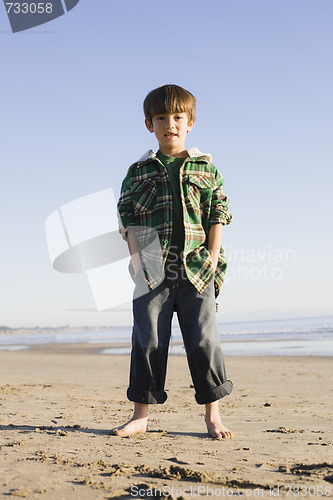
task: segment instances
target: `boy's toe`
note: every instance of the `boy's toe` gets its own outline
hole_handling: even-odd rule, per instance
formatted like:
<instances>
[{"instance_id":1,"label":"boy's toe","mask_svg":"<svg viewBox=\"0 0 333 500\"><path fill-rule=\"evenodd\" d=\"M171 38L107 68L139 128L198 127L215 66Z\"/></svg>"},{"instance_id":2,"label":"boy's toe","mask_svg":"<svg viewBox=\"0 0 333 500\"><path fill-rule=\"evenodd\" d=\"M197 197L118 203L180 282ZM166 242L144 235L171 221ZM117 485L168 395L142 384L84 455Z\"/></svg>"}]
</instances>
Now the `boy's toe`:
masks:
<instances>
[{"instance_id":1,"label":"boy's toe","mask_svg":"<svg viewBox=\"0 0 333 500\"><path fill-rule=\"evenodd\" d=\"M119 435L120 431L118 428L115 428L110 431L110 435Z\"/></svg>"},{"instance_id":2,"label":"boy's toe","mask_svg":"<svg viewBox=\"0 0 333 500\"><path fill-rule=\"evenodd\" d=\"M228 431L221 431L219 434L219 439L231 439L233 437L233 433L231 431L227 430Z\"/></svg>"}]
</instances>

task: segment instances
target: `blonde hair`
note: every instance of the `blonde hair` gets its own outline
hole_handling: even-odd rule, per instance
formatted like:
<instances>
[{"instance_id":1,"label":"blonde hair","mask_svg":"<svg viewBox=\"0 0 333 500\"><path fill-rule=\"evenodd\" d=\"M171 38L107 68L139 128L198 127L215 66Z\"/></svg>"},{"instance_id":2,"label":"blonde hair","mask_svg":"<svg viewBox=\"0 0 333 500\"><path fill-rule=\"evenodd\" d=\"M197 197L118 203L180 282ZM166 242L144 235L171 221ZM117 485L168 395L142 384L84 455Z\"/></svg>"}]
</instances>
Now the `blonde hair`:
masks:
<instances>
[{"instance_id":1,"label":"blonde hair","mask_svg":"<svg viewBox=\"0 0 333 500\"><path fill-rule=\"evenodd\" d=\"M196 114L196 99L190 92L179 86L172 84L168 84L157 88L148 93L144 101L143 107L146 120L151 124L154 116L161 114L172 114L186 112L190 122L195 120Z\"/></svg>"}]
</instances>

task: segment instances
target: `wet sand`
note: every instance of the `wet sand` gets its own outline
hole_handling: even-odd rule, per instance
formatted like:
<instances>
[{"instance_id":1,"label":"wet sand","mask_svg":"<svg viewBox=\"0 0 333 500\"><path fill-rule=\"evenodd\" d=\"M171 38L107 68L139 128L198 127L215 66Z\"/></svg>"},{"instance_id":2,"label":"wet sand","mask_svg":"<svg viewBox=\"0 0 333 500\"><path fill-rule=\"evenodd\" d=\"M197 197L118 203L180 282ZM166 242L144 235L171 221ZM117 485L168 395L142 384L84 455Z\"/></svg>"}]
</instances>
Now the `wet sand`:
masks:
<instances>
[{"instance_id":1,"label":"wet sand","mask_svg":"<svg viewBox=\"0 0 333 500\"><path fill-rule=\"evenodd\" d=\"M126 398L129 363L129 356L101 355L97 351L110 345L41 345L25 351L0 351L0 493L6 497L48 500L88 500L144 498L193 498L241 496L245 498L258 497L297 497L327 498L333 494L333 414L332 357L226 357L227 376L234 381L234 392L221 402L222 421L235 433L234 439L218 441L208 437L204 422L204 408L196 404L185 356L170 356L167 381L168 400L165 404L151 407L149 433L123 438L110 435L110 428L125 422L131 416L132 406Z\"/></svg>"}]
</instances>

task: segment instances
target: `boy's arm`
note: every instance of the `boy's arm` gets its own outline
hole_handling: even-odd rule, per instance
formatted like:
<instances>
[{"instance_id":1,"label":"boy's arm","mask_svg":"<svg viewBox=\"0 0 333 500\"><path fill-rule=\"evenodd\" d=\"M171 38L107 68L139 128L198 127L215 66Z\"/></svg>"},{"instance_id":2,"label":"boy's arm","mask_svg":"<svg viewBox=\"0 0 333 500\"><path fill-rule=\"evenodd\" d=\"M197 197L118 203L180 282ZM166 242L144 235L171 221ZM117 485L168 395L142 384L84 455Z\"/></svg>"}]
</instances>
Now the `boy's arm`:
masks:
<instances>
[{"instance_id":1,"label":"boy's arm","mask_svg":"<svg viewBox=\"0 0 333 500\"><path fill-rule=\"evenodd\" d=\"M210 227L208 234L208 251L210 252L211 258L213 264L214 272L215 272L217 266L218 260L219 255L222 242L223 225L221 224L215 224Z\"/></svg>"},{"instance_id":2,"label":"boy's arm","mask_svg":"<svg viewBox=\"0 0 333 500\"><path fill-rule=\"evenodd\" d=\"M134 226L136 222L134 213L132 196L130 180L129 173L128 173L122 183L120 197L117 205L118 211L118 215L119 231L123 238L123 239L127 241L127 234L129 226Z\"/></svg>"},{"instance_id":3,"label":"boy's arm","mask_svg":"<svg viewBox=\"0 0 333 500\"><path fill-rule=\"evenodd\" d=\"M128 227L127 230L127 242L129 250L131 257L131 259L135 274L136 275L141 267L141 257L139 244L134 232L133 228Z\"/></svg>"},{"instance_id":4,"label":"boy's arm","mask_svg":"<svg viewBox=\"0 0 333 500\"><path fill-rule=\"evenodd\" d=\"M223 186L224 182L222 177L219 171L214 166L215 170L215 186L213 190L212 197L210 215L210 221L209 219L210 226L217 224L227 225L230 224L232 217L228 209L228 199L225 195Z\"/></svg>"},{"instance_id":5,"label":"boy's arm","mask_svg":"<svg viewBox=\"0 0 333 500\"><path fill-rule=\"evenodd\" d=\"M231 221L232 217L228 209L228 199L224 194L223 183L223 179L219 171L215 167L215 178L216 184L213 191L210 215L210 228L208 234L208 249L210 253L213 266L215 272L218 262L222 241L223 226L229 224Z\"/></svg>"},{"instance_id":6,"label":"boy's arm","mask_svg":"<svg viewBox=\"0 0 333 500\"><path fill-rule=\"evenodd\" d=\"M118 212L119 230L122 236L127 242L127 243L131 257L131 262L136 276L141 266L141 254L139 244L137 240L133 226L135 225L135 221L132 196L130 182L129 173L128 173L122 183L120 198L118 202Z\"/></svg>"}]
</instances>

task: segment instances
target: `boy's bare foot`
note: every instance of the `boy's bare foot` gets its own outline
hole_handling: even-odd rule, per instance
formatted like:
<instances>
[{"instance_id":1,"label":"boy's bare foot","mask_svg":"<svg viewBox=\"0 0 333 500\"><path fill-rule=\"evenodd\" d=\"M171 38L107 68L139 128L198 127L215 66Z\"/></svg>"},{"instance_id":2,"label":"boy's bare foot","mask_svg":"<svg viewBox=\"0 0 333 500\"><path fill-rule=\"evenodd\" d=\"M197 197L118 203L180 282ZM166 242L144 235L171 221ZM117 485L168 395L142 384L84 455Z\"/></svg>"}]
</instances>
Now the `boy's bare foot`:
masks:
<instances>
[{"instance_id":1,"label":"boy's bare foot","mask_svg":"<svg viewBox=\"0 0 333 500\"><path fill-rule=\"evenodd\" d=\"M111 429L110 433L117 436L125 437L133 434L146 432L147 430L148 417L134 419L134 417L131 419L125 424L117 428Z\"/></svg>"},{"instance_id":2,"label":"boy's bare foot","mask_svg":"<svg viewBox=\"0 0 333 500\"><path fill-rule=\"evenodd\" d=\"M216 439L229 439L233 437L233 433L227 427L222 424L218 406L218 401L214 402L206 405L206 411L205 420L208 432L210 436Z\"/></svg>"},{"instance_id":3,"label":"boy's bare foot","mask_svg":"<svg viewBox=\"0 0 333 500\"><path fill-rule=\"evenodd\" d=\"M210 436L216 439L231 438L233 437L233 433L225 426L221 423L221 418L219 422L215 422L207 421L207 419L204 420L206 420L207 430Z\"/></svg>"},{"instance_id":4,"label":"boy's bare foot","mask_svg":"<svg viewBox=\"0 0 333 500\"><path fill-rule=\"evenodd\" d=\"M128 422L121 426L117 428L113 428L110 432L110 434L123 437L138 433L143 433L147 431L148 419L148 404L134 403L134 412L132 418Z\"/></svg>"}]
</instances>

